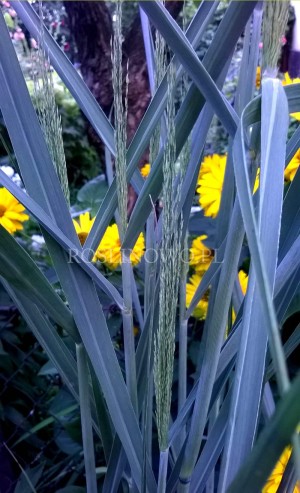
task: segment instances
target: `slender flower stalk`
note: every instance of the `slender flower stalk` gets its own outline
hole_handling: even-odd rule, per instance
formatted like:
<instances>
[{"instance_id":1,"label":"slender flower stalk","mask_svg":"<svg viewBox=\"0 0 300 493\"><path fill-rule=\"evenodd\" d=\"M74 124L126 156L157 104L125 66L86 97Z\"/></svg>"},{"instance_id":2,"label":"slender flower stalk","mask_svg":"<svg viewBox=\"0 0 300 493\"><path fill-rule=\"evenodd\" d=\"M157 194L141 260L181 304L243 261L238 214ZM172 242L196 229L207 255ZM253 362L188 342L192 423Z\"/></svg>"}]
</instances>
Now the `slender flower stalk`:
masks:
<instances>
[{"instance_id":1,"label":"slender flower stalk","mask_svg":"<svg viewBox=\"0 0 300 493\"><path fill-rule=\"evenodd\" d=\"M125 105L123 105L123 81L122 58L122 0L118 0L116 6L116 19L114 25L114 32L112 44L112 78L114 94L115 132L116 154L115 163L118 201L119 221L118 227L119 231L119 235L122 243L124 238L127 226L127 210L128 192L126 174L126 149L127 133L126 129L127 125L128 103L128 68L127 66L126 84ZM131 253L130 249L122 250L122 264L121 262L124 306L122 314L123 320L123 329L125 360L126 381L134 408L137 413L137 388L135 347L133 327L132 304L132 280L130 255Z\"/></svg>"},{"instance_id":2,"label":"slender flower stalk","mask_svg":"<svg viewBox=\"0 0 300 493\"><path fill-rule=\"evenodd\" d=\"M163 187L163 218L161 252L159 307L159 323L154 346L154 377L156 397L156 413L160 454L159 487L158 491L164 492L166 483L168 456L168 432L170 416L175 340L175 323L180 271L180 261L182 226L181 222L176 220L180 197L180 181L177 180L177 185L174 189L175 181L175 161L176 151L175 128L174 122L175 118L174 90L175 86L175 69L172 65L169 72L168 87L167 119L168 139L163 164L163 174L164 178Z\"/></svg>"},{"instance_id":3,"label":"slender flower stalk","mask_svg":"<svg viewBox=\"0 0 300 493\"><path fill-rule=\"evenodd\" d=\"M52 160L54 164L63 191L68 205L70 205L70 195L68 181L66 161L63 142L61 121L55 99L54 85L52 73L50 67L50 63L44 49L44 31L42 7L42 3L40 0L39 5L40 24L39 43L36 60L33 65L36 66L37 72L33 77L34 87L34 91L36 102L38 116Z\"/></svg>"},{"instance_id":4,"label":"slender flower stalk","mask_svg":"<svg viewBox=\"0 0 300 493\"><path fill-rule=\"evenodd\" d=\"M155 60L156 64L155 71L155 89L157 89L161 82L165 74L166 68L166 44L164 39L157 30L155 41ZM159 123L156 127L150 141L150 163L153 163L157 157L160 146L161 132L161 124Z\"/></svg>"},{"instance_id":5,"label":"slender flower stalk","mask_svg":"<svg viewBox=\"0 0 300 493\"><path fill-rule=\"evenodd\" d=\"M187 393L187 329L188 321L185 316L186 312L186 282L189 266L187 235L184 239L184 244L183 255L181 255L180 284L179 309L179 360L178 383L178 412L180 411L186 399ZM185 439L185 433L183 428L182 438Z\"/></svg>"},{"instance_id":6,"label":"slender flower stalk","mask_svg":"<svg viewBox=\"0 0 300 493\"><path fill-rule=\"evenodd\" d=\"M153 349L153 324L155 304L153 295L155 288L157 277L157 265L156 261L157 247L155 235L156 217L156 213L153 205L153 210L148 217L146 227L146 244L147 260L145 263L145 277L144 300L144 320L149 314L150 318L150 323L148 335L147 380L148 378L147 390L143 412L144 444L144 458L148 454L149 460L151 460L152 450L152 439L153 389L154 385L153 378L153 359L152 355ZM156 91L166 71L166 45L164 39L157 30L155 42L155 61L154 88ZM154 163L160 149L161 135L161 122L156 127L150 141L150 163Z\"/></svg>"},{"instance_id":7,"label":"slender flower stalk","mask_svg":"<svg viewBox=\"0 0 300 493\"><path fill-rule=\"evenodd\" d=\"M147 222L147 242L149 255L147 257L147 264L149 264L149 269L147 275L147 281L149 288L149 310L144 312L146 317L149 317L149 323L147 347L147 367L146 371L147 379L147 389L143 411L142 419L144 436L143 443L143 452L144 456L143 467L143 473L144 479L146 474L146 461L147 455L151 463L152 451L152 434L153 412L153 395L154 391L153 372L153 328L155 304L155 296L154 296L157 274L157 264L156 260L157 254L157 245L155 239L155 221L154 212L152 212Z\"/></svg>"},{"instance_id":8,"label":"slender flower stalk","mask_svg":"<svg viewBox=\"0 0 300 493\"><path fill-rule=\"evenodd\" d=\"M263 76L275 78L277 74L277 67L282 45L282 37L284 36L288 20L289 2L285 1L267 0L264 4L263 33Z\"/></svg>"}]
</instances>

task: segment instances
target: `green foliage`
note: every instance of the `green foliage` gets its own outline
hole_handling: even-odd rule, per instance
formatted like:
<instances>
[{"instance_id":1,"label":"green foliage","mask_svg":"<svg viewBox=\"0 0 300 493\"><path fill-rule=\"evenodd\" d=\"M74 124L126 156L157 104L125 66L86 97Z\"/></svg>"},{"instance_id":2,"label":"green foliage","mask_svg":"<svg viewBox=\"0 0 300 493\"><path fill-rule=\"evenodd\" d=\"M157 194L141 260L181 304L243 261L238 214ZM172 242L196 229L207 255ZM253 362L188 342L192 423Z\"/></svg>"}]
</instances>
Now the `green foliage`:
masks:
<instances>
[{"instance_id":1,"label":"green foliage","mask_svg":"<svg viewBox=\"0 0 300 493\"><path fill-rule=\"evenodd\" d=\"M54 489L63 484L70 475L70 466L74 460L74 454L81 451L80 440L80 425L78 421L78 408L73 398L67 390L63 388L61 379L56 369L49 365L48 356L37 342L30 329L20 317L16 308L0 284L0 347L1 351L0 366L1 391L0 396L1 418L0 417L1 441L5 441L8 452L2 449L2 459L6 456L7 466L7 476L16 487L15 491L32 491L28 484L28 475L32 484L38 487L38 491L48 491L50 483ZM59 458L61 479L57 479L56 474L57 461L54 457ZM21 474L20 466L24 465L22 457L26 457L25 473ZM42 462L39 461L42 453Z\"/></svg>"},{"instance_id":2,"label":"green foliage","mask_svg":"<svg viewBox=\"0 0 300 493\"><path fill-rule=\"evenodd\" d=\"M53 66L67 88L56 94L67 122L84 113L113 156L124 160L116 171L133 184L139 196L128 222L123 220L124 241L113 245L122 250L122 266L113 273L82 255L88 249L91 260L109 224L127 212L118 197L120 186L116 177L108 189L102 174L85 184L78 192L74 209L69 211L2 16L0 19L0 104L27 193L0 171L0 180L39 223L55 274L48 283L34 263L15 240L2 233L0 243L1 273L7 294L0 294L10 309L1 318L1 362L5 383L2 412L7 428L11 458L21 455L21 447L29 448L29 461L22 470L18 488L42 491L66 491L87 485L87 490L158 492L244 491L261 491L286 444L293 443L293 461L285 474L294 487L299 461L298 437L295 431L299 418L299 379L288 373L288 358L300 343L299 330L293 323L284 345L281 340L286 316L298 309L300 260L299 251L299 170L291 183L284 188L284 171L300 144L299 128L289 139L289 114L300 110L299 85L282 88L281 81L267 78L254 98L262 15L260 3L235 1L221 5L215 26L210 26L217 5L213 2L201 2L185 35L160 2L141 2L141 7L174 54L140 124L127 150L124 141L115 141L115 131L76 71L46 32L44 45ZM221 149L229 134L228 156L217 218L210 220L201 212L190 217L203 153L212 151L211 131L216 114L221 122L225 140L213 135ZM209 235L208 246L214 246L215 260L206 269L186 311L183 295L188 268L179 271L178 253L187 231ZM149 269L146 256L137 269L133 269L129 259L139 234L146 233L146 244L158 258ZM82 249L71 220L73 212L88 211L96 215ZM161 134L147 180L138 173L140 161L158 127ZM33 33L37 34L41 22L26 1L14 4L19 16ZM172 98L171 67L177 67L174 84L189 76L189 86L175 109ZM189 316L203 295L210 295L204 324ZM247 265L249 280L245 298L238 282L238 269ZM230 71L232 88L223 84L234 53L240 72ZM43 389L47 398L37 415L29 413ZM175 165L183 148L186 156L191 135L190 158L182 167ZM160 364L156 377L157 405L153 397L153 366ZM82 137L79 128L68 137L72 146ZM253 196L253 185L258 166L260 170L260 186ZM153 418L157 406L163 407L163 423ZM9 440L16 424L22 429L12 444ZM200 42L205 31L207 45L199 57ZM241 61L239 40L246 27ZM236 79L237 85L234 101L229 98ZM42 347L34 345L29 326ZM121 55L119 51L116 70L121 70ZM44 461L36 454L42 444ZM168 132L163 128L166 107ZM175 344L174 378L171 371ZM158 459L158 434L162 453ZM119 77L119 109L122 102ZM13 400L8 390L13 385ZM179 282L181 298L178 311Z\"/></svg>"},{"instance_id":3,"label":"green foliage","mask_svg":"<svg viewBox=\"0 0 300 493\"><path fill-rule=\"evenodd\" d=\"M89 181L78 191L76 199L76 203L73 207L74 211L79 211L89 210L93 218L95 216L101 204L108 189L106 179L104 175L99 175L99 176Z\"/></svg>"},{"instance_id":4,"label":"green foliage","mask_svg":"<svg viewBox=\"0 0 300 493\"><path fill-rule=\"evenodd\" d=\"M74 196L76 189L80 188L86 180L90 180L99 173L100 168L99 159L95 150L88 142L86 122L78 106L70 94L62 85L58 85L58 89L55 94L56 101L62 122L64 148L67 162L68 174L72 194L71 201L74 201Z\"/></svg>"}]
</instances>

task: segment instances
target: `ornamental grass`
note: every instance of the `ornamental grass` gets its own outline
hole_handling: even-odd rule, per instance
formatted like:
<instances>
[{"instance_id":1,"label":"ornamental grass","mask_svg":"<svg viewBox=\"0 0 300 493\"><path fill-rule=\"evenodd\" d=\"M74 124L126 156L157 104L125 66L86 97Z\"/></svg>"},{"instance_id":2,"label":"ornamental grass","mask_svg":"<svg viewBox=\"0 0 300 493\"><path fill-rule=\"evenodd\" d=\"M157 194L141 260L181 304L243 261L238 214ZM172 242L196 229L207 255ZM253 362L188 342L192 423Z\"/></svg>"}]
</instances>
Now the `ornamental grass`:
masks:
<instances>
[{"instance_id":1,"label":"ornamental grass","mask_svg":"<svg viewBox=\"0 0 300 493\"><path fill-rule=\"evenodd\" d=\"M82 79L26 0L12 2L15 11L41 47L41 60L50 62L101 140L114 167L109 188L96 213L91 209L74 212L70 207L60 125L47 73L39 90L44 98L36 112L2 15L0 19L0 106L23 182L20 188L0 169L0 280L78 405L81 427L83 475L86 492L195 493L264 493L299 491L300 451L297 427L300 421L300 376L289 374L288 357L300 344L299 326L282 342L283 323L299 311L300 225L300 130L294 123L300 113L300 82L278 75L278 35L284 33L287 14L272 1L227 1L226 11L202 60L196 52L219 3L207 0L198 4L194 17L183 31L160 1L140 1L147 59L155 62L146 67L153 82L153 94L143 118L129 145L126 139L128 76L122 62L122 3L117 1L112 46L114 105L111 119L107 118ZM16 236L29 218L39 224L57 281L52 285ZM236 45L242 37L243 47L234 104L230 103L222 90ZM227 154L214 154L207 149L208 132L215 116L227 135ZM103 295L121 314L120 338L116 341L109 330L109 312L103 309ZM128 184L132 185L138 197L131 215L127 214ZM30 487L33 476L30 468L21 472ZM263 32L263 51L258 50ZM145 165L145 151L150 157Z\"/></svg>"}]
</instances>

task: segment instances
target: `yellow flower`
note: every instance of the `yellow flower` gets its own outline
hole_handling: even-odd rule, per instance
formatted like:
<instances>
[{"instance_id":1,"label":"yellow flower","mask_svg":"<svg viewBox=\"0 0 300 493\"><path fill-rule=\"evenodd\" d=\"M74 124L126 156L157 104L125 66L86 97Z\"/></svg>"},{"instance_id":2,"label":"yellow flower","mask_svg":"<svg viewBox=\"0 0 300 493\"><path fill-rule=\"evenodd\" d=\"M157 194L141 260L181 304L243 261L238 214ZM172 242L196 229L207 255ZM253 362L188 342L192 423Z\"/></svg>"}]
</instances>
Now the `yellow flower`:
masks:
<instances>
[{"instance_id":1,"label":"yellow flower","mask_svg":"<svg viewBox=\"0 0 300 493\"><path fill-rule=\"evenodd\" d=\"M245 295L247 290L248 282L248 276L243 270L239 271L238 276L240 284L240 285L243 295Z\"/></svg>"},{"instance_id":2,"label":"yellow flower","mask_svg":"<svg viewBox=\"0 0 300 493\"><path fill-rule=\"evenodd\" d=\"M284 78L282 81L282 85L284 86L289 85L296 84L300 83L300 78L291 79L288 73L286 73L284 74ZM291 114L291 116L295 118L296 120L300 121L300 112L296 112Z\"/></svg>"},{"instance_id":3,"label":"yellow flower","mask_svg":"<svg viewBox=\"0 0 300 493\"><path fill-rule=\"evenodd\" d=\"M199 175L197 192L199 193L199 205L203 208L205 216L213 217L213 218L217 216L220 207L221 195L223 186L226 163L227 156L214 154L215 155L206 156L202 162Z\"/></svg>"},{"instance_id":4,"label":"yellow flower","mask_svg":"<svg viewBox=\"0 0 300 493\"><path fill-rule=\"evenodd\" d=\"M192 245L190 249L190 265L194 268L196 272L200 273L204 273L208 268L213 258L213 252L203 244L203 240L207 239L207 235L202 235L192 240Z\"/></svg>"},{"instance_id":5,"label":"yellow flower","mask_svg":"<svg viewBox=\"0 0 300 493\"><path fill-rule=\"evenodd\" d=\"M294 178L300 164L300 147L293 157L288 165L285 170L284 175L286 181L292 181Z\"/></svg>"},{"instance_id":6,"label":"yellow flower","mask_svg":"<svg viewBox=\"0 0 300 493\"><path fill-rule=\"evenodd\" d=\"M88 212L79 215L79 223L78 221L73 219L73 223L81 244L83 246L90 231L93 225L95 218L91 219L90 217L90 213Z\"/></svg>"},{"instance_id":7,"label":"yellow flower","mask_svg":"<svg viewBox=\"0 0 300 493\"><path fill-rule=\"evenodd\" d=\"M206 156L202 162L198 179L198 186L197 191L199 194L199 203L204 211L204 215L210 217L215 218L219 211L225 173L227 156L214 154L215 155ZM256 192L259 186L259 169L258 169L254 185L253 192L254 194Z\"/></svg>"},{"instance_id":8,"label":"yellow flower","mask_svg":"<svg viewBox=\"0 0 300 493\"><path fill-rule=\"evenodd\" d=\"M144 165L140 170L141 174L144 177L142 178L147 178L149 174L151 169L151 165L148 163Z\"/></svg>"},{"instance_id":9,"label":"yellow flower","mask_svg":"<svg viewBox=\"0 0 300 493\"><path fill-rule=\"evenodd\" d=\"M197 289L201 281L201 276L197 273L193 275L192 275L189 281L186 285L186 307L188 308ZM206 318L208 303L207 298L206 300L205 297L199 301L196 307L193 312L193 316L198 319L203 320Z\"/></svg>"},{"instance_id":10,"label":"yellow flower","mask_svg":"<svg viewBox=\"0 0 300 493\"><path fill-rule=\"evenodd\" d=\"M289 459L291 454L292 448L289 446L284 449L284 450L278 462L277 462L262 491L262 493L276 493L282 478ZM300 486L296 485L292 493L300 493Z\"/></svg>"},{"instance_id":11,"label":"yellow flower","mask_svg":"<svg viewBox=\"0 0 300 493\"><path fill-rule=\"evenodd\" d=\"M261 85L261 68L262 67L258 66L256 72L256 89L259 89Z\"/></svg>"},{"instance_id":12,"label":"yellow flower","mask_svg":"<svg viewBox=\"0 0 300 493\"><path fill-rule=\"evenodd\" d=\"M5 188L0 188L0 223L10 234L14 233L18 230L23 230L23 222L29 219L28 215L24 213L25 209L23 205Z\"/></svg>"},{"instance_id":13,"label":"yellow flower","mask_svg":"<svg viewBox=\"0 0 300 493\"><path fill-rule=\"evenodd\" d=\"M121 263L121 244L118 229L116 224L112 224L114 225L108 227L95 254L99 260L107 265L109 268L114 269L118 267ZM130 258L133 265L135 265L139 263L144 253L145 246L144 237L142 233L141 233L138 238L136 243L131 253Z\"/></svg>"}]
</instances>

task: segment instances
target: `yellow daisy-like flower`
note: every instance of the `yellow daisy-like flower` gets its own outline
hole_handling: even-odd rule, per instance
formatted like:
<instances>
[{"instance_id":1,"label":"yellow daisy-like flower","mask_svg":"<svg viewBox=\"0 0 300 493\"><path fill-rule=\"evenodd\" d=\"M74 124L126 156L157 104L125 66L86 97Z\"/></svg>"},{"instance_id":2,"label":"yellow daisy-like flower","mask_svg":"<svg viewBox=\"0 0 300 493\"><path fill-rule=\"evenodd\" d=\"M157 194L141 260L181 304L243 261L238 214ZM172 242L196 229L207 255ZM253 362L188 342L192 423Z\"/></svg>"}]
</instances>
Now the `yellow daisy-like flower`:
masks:
<instances>
[{"instance_id":1,"label":"yellow daisy-like flower","mask_svg":"<svg viewBox=\"0 0 300 493\"><path fill-rule=\"evenodd\" d=\"M199 194L199 203L203 210L205 216L215 218L219 211L225 173L227 156L225 155L220 155L215 154L205 157L201 165L198 181L197 193ZM258 169L254 185L253 192L254 194L259 186L259 171Z\"/></svg>"},{"instance_id":2,"label":"yellow daisy-like flower","mask_svg":"<svg viewBox=\"0 0 300 493\"><path fill-rule=\"evenodd\" d=\"M196 272L200 273L204 273L208 268L213 258L213 254L211 250L203 244L203 240L207 239L207 235L202 235L192 240L192 245L190 249L190 266L194 268Z\"/></svg>"},{"instance_id":3,"label":"yellow daisy-like flower","mask_svg":"<svg viewBox=\"0 0 300 493\"><path fill-rule=\"evenodd\" d=\"M278 489L280 483L291 454L292 448L289 446L284 449L284 450L278 462L277 462L262 491L262 493L276 493ZM299 484L295 486L293 493L300 493L300 488Z\"/></svg>"},{"instance_id":4,"label":"yellow daisy-like flower","mask_svg":"<svg viewBox=\"0 0 300 493\"><path fill-rule=\"evenodd\" d=\"M73 223L81 244L83 246L89 233L90 232L94 222L95 218L91 219L90 217L90 213L89 212L85 212L85 213L79 215L79 223L78 220L73 219Z\"/></svg>"},{"instance_id":5,"label":"yellow daisy-like flower","mask_svg":"<svg viewBox=\"0 0 300 493\"><path fill-rule=\"evenodd\" d=\"M141 174L144 177L142 178L147 178L150 173L151 167L152 166L148 163L144 165L140 170Z\"/></svg>"},{"instance_id":6,"label":"yellow daisy-like flower","mask_svg":"<svg viewBox=\"0 0 300 493\"><path fill-rule=\"evenodd\" d=\"M300 78L291 79L288 73L286 73L284 74L284 78L282 81L282 85L284 86L289 85L296 84L300 83ZM291 116L295 118L296 120L300 121L300 112L296 112L291 114Z\"/></svg>"},{"instance_id":7,"label":"yellow daisy-like flower","mask_svg":"<svg viewBox=\"0 0 300 493\"><path fill-rule=\"evenodd\" d=\"M106 264L109 268L114 269L118 267L121 263L121 243L117 226L118 225L114 224L108 227L96 252L96 257L102 262ZM140 261L144 253L145 247L144 237L142 233L139 236L135 245L131 252L130 259L133 265L137 265Z\"/></svg>"},{"instance_id":8,"label":"yellow daisy-like flower","mask_svg":"<svg viewBox=\"0 0 300 493\"><path fill-rule=\"evenodd\" d=\"M239 271L238 276L241 288L243 295L245 295L247 290L248 282L248 276L243 270Z\"/></svg>"},{"instance_id":9,"label":"yellow daisy-like flower","mask_svg":"<svg viewBox=\"0 0 300 493\"><path fill-rule=\"evenodd\" d=\"M284 175L286 181L292 181L294 178L300 164L300 147L293 157L288 165L285 170Z\"/></svg>"},{"instance_id":10,"label":"yellow daisy-like flower","mask_svg":"<svg viewBox=\"0 0 300 493\"><path fill-rule=\"evenodd\" d=\"M189 281L186 285L186 307L188 308L199 285L201 281L201 276L197 273L193 275L192 275ZM206 300L205 297L199 301L196 307L193 312L193 316L198 319L203 320L206 318L207 309L208 307L208 303L207 298Z\"/></svg>"},{"instance_id":11,"label":"yellow daisy-like flower","mask_svg":"<svg viewBox=\"0 0 300 493\"><path fill-rule=\"evenodd\" d=\"M199 205L203 208L205 216L216 218L220 207L221 195L223 186L227 156L214 154L215 155L206 156L202 162L199 175L197 192L199 193Z\"/></svg>"},{"instance_id":12,"label":"yellow daisy-like flower","mask_svg":"<svg viewBox=\"0 0 300 493\"><path fill-rule=\"evenodd\" d=\"M23 229L23 223L29 219L28 215L24 213L25 209L23 205L5 188L0 188L0 223L8 232L12 234L19 230Z\"/></svg>"}]
</instances>

